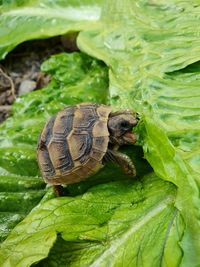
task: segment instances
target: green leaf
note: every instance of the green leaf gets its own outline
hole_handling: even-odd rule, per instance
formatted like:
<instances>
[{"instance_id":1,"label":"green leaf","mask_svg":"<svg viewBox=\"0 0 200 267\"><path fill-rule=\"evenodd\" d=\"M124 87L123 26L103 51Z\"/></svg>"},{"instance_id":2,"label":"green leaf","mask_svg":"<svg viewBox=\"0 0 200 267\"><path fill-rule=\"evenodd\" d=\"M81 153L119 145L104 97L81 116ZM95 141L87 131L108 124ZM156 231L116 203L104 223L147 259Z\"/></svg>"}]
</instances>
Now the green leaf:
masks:
<instances>
[{"instance_id":1,"label":"green leaf","mask_svg":"<svg viewBox=\"0 0 200 267\"><path fill-rule=\"evenodd\" d=\"M108 75L106 66L102 63L92 59L85 55L79 53L67 54L64 53L53 57L44 63L43 69L54 77L46 88L42 90L33 92L18 99L14 105L13 117L8 118L0 127L1 134L0 139L0 241L4 240L12 228L28 214L39 202L46 192L44 183L41 178L36 158L36 147L39 134L47 119L53 114L67 105L74 103L85 101L98 102L107 102ZM77 192L76 188L72 189L73 192Z\"/></svg>"},{"instance_id":2,"label":"green leaf","mask_svg":"<svg viewBox=\"0 0 200 267\"><path fill-rule=\"evenodd\" d=\"M4 172L6 173L4 175L1 171L0 178L0 242L4 240L17 223L21 221L31 210L32 208L36 206L43 196L45 192L44 188L44 184L38 177L24 176Z\"/></svg>"},{"instance_id":3,"label":"green leaf","mask_svg":"<svg viewBox=\"0 0 200 267\"><path fill-rule=\"evenodd\" d=\"M176 241L181 237L183 229L183 223L174 205L176 194L175 188L172 184L164 182L156 177L152 174L147 176L140 180L127 180L98 185L92 188L86 193L80 196L59 198L50 200L42 204L28 215L24 221L17 226L9 237L2 246L2 253L0 259L1 266L29 266L33 263L47 256L47 250L51 248L53 239L48 236L54 237L56 233L60 233L63 239L68 241L65 245L65 249L61 258L54 255L55 251L59 248L56 243L50 254L50 257L39 266L72 266L108 266L109 263L115 266L136 266L141 264L145 266L159 266L164 260L167 265L174 262L175 267L180 260L181 256L181 250ZM165 254L169 252L173 243L173 250L174 260L165 259ZM87 258L82 254L87 250ZM31 251L26 250L31 246ZM79 251L77 254L77 247Z\"/></svg>"},{"instance_id":4,"label":"green leaf","mask_svg":"<svg viewBox=\"0 0 200 267\"><path fill-rule=\"evenodd\" d=\"M200 70L199 66L200 52L200 40L198 34L200 29L199 18L195 15L200 11L199 1L186 2L182 1L114 1L110 0L105 3L102 19L96 28L81 32L78 37L78 44L81 50L106 62L110 67L109 77L110 81L109 88L111 102L116 108L128 107L136 110L142 114L143 121L140 125L140 140L144 148L145 156L153 168L156 174L165 180L173 182L177 187L177 196L175 204L185 221L185 230L181 246L184 252L181 266L198 266L200 259L200 241L198 237L200 233L200 200L199 195L200 181L199 177L200 171L200 126L199 122L200 112L200 99L199 88Z\"/></svg>"},{"instance_id":5,"label":"green leaf","mask_svg":"<svg viewBox=\"0 0 200 267\"><path fill-rule=\"evenodd\" d=\"M62 56L53 58L43 65L43 69L55 77L47 88L42 91L33 93L27 97L27 106L21 101L16 105L14 121L18 126L12 131L13 123L12 119L7 121L7 128L1 139L2 147L11 147L2 151L1 166L14 174L23 174L19 145L26 143L24 152L26 164L32 164L25 171L27 175L38 175L38 169L34 165L34 155L31 151L44 121L52 114L66 105L84 101L111 103L114 109L131 108L141 113L141 120L137 131L146 157L157 176L164 180L160 180L153 174L140 177L141 181L121 181L124 177L117 168L109 166L85 183L69 187L73 197L47 201L37 207L22 223L18 225L2 245L1 255L3 266L28 266L46 257L52 247L48 258L37 266L78 266L82 265L115 266L198 266L200 261L200 220L199 182L200 166L200 128L199 124L200 110L199 79L200 72L199 61L200 57L199 22L199 1L162 0L152 1L111 0L104 2L101 18L100 1L96 13L94 2L86 2L95 16L89 21L88 13L86 17L82 13L78 22L74 12L76 8L80 12L81 2L73 2L73 8L61 1L29 1L26 7L20 1L15 1L13 12L10 4L0 9L3 14L0 19L2 42L1 55L4 55L20 42L28 39L45 37L72 31L81 31L78 37L78 45L81 50L94 57L103 60L109 67L109 92L108 89L107 68L102 64L85 56L81 57L72 55L71 61ZM95 186L82 196L86 189L100 181L105 184ZM55 26L50 27L51 19L55 16L56 21ZM69 72L65 71L64 65L69 62ZM33 26L33 32L29 31L29 19ZM56 239L56 232L62 235L53 246ZM120 181L108 183L109 177ZM141 169L146 164L139 159ZM76 62L82 62L77 69ZM63 11L67 11L65 15L61 12L61 5ZM69 9L74 18L69 17ZM133 158L134 153L133 149L130 153ZM11 29L8 37L7 28ZM83 67L89 65L88 71ZM42 31L44 23L45 35ZM14 36L14 26L17 34Z\"/></svg>"},{"instance_id":6,"label":"green leaf","mask_svg":"<svg viewBox=\"0 0 200 267\"><path fill-rule=\"evenodd\" d=\"M79 31L87 27L91 27L100 16L102 0L94 1L90 1L86 0L82 1L70 1L58 0L54 1L48 0L35 0L23 1L17 0L19 1L4 1L0 9L1 14L0 19L0 38L1 42L0 47L0 58L4 58L6 54L16 46L24 41L37 38L47 38L51 36L59 35L74 31Z\"/></svg>"}]
</instances>

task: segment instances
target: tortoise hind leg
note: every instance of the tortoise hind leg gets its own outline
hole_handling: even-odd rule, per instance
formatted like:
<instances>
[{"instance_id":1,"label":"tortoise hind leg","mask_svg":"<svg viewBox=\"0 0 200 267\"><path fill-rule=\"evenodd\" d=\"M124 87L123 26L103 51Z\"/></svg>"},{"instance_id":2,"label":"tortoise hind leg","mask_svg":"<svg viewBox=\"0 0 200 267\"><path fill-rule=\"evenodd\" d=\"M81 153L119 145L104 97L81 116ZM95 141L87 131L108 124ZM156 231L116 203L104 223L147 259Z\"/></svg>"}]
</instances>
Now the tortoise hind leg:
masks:
<instances>
[{"instance_id":1,"label":"tortoise hind leg","mask_svg":"<svg viewBox=\"0 0 200 267\"><path fill-rule=\"evenodd\" d=\"M53 190L57 197L65 196L66 195L64 190L62 186L63 185L53 185Z\"/></svg>"},{"instance_id":2,"label":"tortoise hind leg","mask_svg":"<svg viewBox=\"0 0 200 267\"><path fill-rule=\"evenodd\" d=\"M124 170L125 174L129 175L130 176L135 177L136 175L136 170L134 165L131 159L126 155L118 151L114 150L108 149L104 157L104 161L111 161L116 163Z\"/></svg>"}]
</instances>

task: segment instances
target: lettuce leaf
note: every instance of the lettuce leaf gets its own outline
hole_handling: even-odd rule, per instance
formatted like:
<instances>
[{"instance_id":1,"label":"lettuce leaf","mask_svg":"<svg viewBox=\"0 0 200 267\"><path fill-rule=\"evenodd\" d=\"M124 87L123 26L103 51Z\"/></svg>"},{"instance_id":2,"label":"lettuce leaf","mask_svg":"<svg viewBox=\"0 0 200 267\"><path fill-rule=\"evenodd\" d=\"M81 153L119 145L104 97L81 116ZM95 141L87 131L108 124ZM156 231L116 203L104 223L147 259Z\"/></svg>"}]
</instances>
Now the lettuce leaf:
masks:
<instances>
[{"instance_id":1,"label":"lettuce leaf","mask_svg":"<svg viewBox=\"0 0 200 267\"><path fill-rule=\"evenodd\" d=\"M42 68L47 72L55 77L45 89L34 92L18 99L14 105L13 116L8 119L0 127L1 136L0 137L0 240L2 241L16 224L24 218L31 209L37 205L46 192L45 188L45 184L41 178L36 159L36 149L38 136L46 120L53 114L67 105L84 101L90 101L95 102L98 100L104 103L107 99L108 78L106 66L102 63L92 59L84 54L75 53L70 55L65 54L61 54L52 58L45 62ZM93 91L94 87L98 91Z\"/></svg>"},{"instance_id":2,"label":"lettuce leaf","mask_svg":"<svg viewBox=\"0 0 200 267\"><path fill-rule=\"evenodd\" d=\"M65 105L85 101L95 101L103 103L111 103L114 109L131 108L141 113L142 119L137 130L145 156L153 168L154 174L142 159L138 158L137 169L146 168L148 174L141 173L136 181L127 180L119 170L109 166L88 181L70 188L72 196L60 199L43 200L12 232L6 241L2 244L0 262L2 266L28 266L46 257L50 251L48 258L38 264L38 266L119 266L198 266L200 261L200 222L199 193L200 153L199 149L200 139L199 129L200 105L199 83L200 68L199 23L198 14L200 6L198 1L163 0L155 1L128 1L110 0L103 3L101 18L99 19L101 2L98 6L98 16L93 9L96 5L91 1L84 2L91 6L96 17L89 21L91 17L87 15L80 23L75 20L71 21L66 13L66 25L50 24L47 13L53 5L56 10L68 8L64 1L29 1L27 6L15 4L13 17L10 4L3 7L3 26L15 23L9 35L13 36L15 26L20 31L14 40L5 34L0 51L3 56L18 43L28 39L45 37L72 31L81 31L78 37L78 47L88 54L105 62L109 68L109 91L108 84L107 68L101 63L82 54L60 55L54 57L43 65L43 69L55 77L46 89L29 95L25 105L23 98L15 107L15 116L2 126L3 135L1 140L2 152L1 167L12 173L29 176L38 176L34 152L38 132L47 118ZM33 35L22 23L23 18L34 24ZM24 7L31 8L35 15L28 13L24 17ZM132 149L128 152L134 159L139 150ZM80 2L75 0L74 9L80 11ZM42 3L50 7L37 13ZM45 19L45 35L41 34L42 23ZM15 149L19 145L25 150L15 153ZM56 240L56 233L62 236ZM108 183L109 179L118 181ZM23 31L25 37L19 37ZM20 159L21 152L24 157ZM19 169L24 165L28 167ZM57 22L57 11L55 17Z\"/></svg>"},{"instance_id":3,"label":"lettuce leaf","mask_svg":"<svg viewBox=\"0 0 200 267\"><path fill-rule=\"evenodd\" d=\"M60 266L68 265L75 266L80 264L105 266L111 260L113 265L122 264L128 265L131 261L134 265L142 263L148 264L150 255L154 255L150 263L156 266L163 262L177 267L181 259L182 252L178 242L183 237L184 223L174 204L176 197L176 188L171 184L163 181L156 176L148 165L142 158L141 149L137 148L124 149L134 160L138 173L139 180L128 179L119 168L109 165L93 177L82 183L68 187L72 197L53 199L51 194L44 199L20 224L16 226L7 239L2 243L0 253L0 266L29 266L47 257L51 248L50 257L37 265ZM21 142L21 145L27 143L34 154L32 158L23 157L27 162L36 163L35 154L35 140L39 133L41 126L50 115L68 104L84 101L107 103L108 99L108 74L106 65L80 53L69 54L63 53L52 57L42 65L42 69L53 76L51 82L45 89L26 95L15 104L14 116L5 122L2 128L10 144ZM9 168L10 159L7 155L7 160L3 166L19 174L19 163L15 160ZM17 135L11 135L9 124L16 127L11 130L16 131ZM169 256L172 248L176 256L173 260ZM23 131L32 132L28 139ZM63 243L64 249L58 247L59 242ZM59 232L62 237L55 243ZM88 247L87 257L83 256ZM38 172L38 167L30 171ZM8 147L4 147L3 151L8 151ZM2 146L5 139L2 135ZM21 127L25 123L27 128ZM27 123L31 119L31 124ZM15 183L12 188L16 188ZM79 252L77 256L77 246Z\"/></svg>"},{"instance_id":4,"label":"lettuce leaf","mask_svg":"<svg viewBox=\"0 0 200 267\"><path fill-rule=\"evenodd\" d=\"M91 0L73 1L57 0L53 1L49 0L35 0L23 1L18 0L14 1L3 1L3 3L0 7L0 48L0 58L4 58L8 52L14 48L17 45L27 40L38 38L46 38L57 35L65 34L73 31L77 32L93 25L100 17L102 0L93 1Z\"/></svg>"},{"instance_id":5,"label":"lettuce leaf","mask_svg":"<svg viewBox=\"0 0 200 267\"><path fill-rule=\"evenodd\" d=\"M185 230L181 245L184 252L182 266L197 266L200 261L200 219L200 200L199 195L200 175L200 127L199 123L200 109L200 96L199 92L200 66L199 62L200 56L200 41L198 35L200 28L198 17L194 15L199 11L200 7L197 2L172 1L168 2L162 1L114 1L110 0L105 6L102 16L102 23L95 29L81 32L78 38L79 47L85 52L106 62L110 67L109 75L110 80L109 89L111 102L114 106L135 108L143 114L143 122L140 130L141 142L144 148L145 156L150 163L157 175L165 180L173 182L177 187L177 196L175 204L185 221Z\"/></svg>"},{"instance_id":6,"label":"lettuce leaf","mask_svg":"<svg viewBox=\"0 0 200 267\"><path fill-rule=\"evenodd\" d=\"M47 257L47 259L39 263L38 266L64 266L68 264L69 266L92 265L105 266L109 263L114 266L123 264L127 266L131 265L158 266L178 266L182 258L182 251L178 243L182 238L185 225L180 213L174 206L176 199L176 188L173 184L163 181L156 176L142 157L143 155L139 147L134 148L126 148L124 152L129 154L135 163L138 171L138 179L128 179L119 168L110 164L93 177L77 185L72 185L68 187L71 196L62 198L52 199L52 194L46 197L21 223L17 225L6 240L2 243L0 253L0 266L29 266ZM13 117L6 121L2 128L7 136L10 136L10 142L18 143L21 137L24 143L28 143L34 154L35 149L34 140L39 133L41 126L50 115L68 104L84 101L107 103L108 99L108 74L106 65L80 53L67 54L63 53L52 57L42 65L42 69L53 76L51 82L45 89L34 92L21 98L15 105L15 112ZM18 135L11 135L8 125L16 123L18 128L31 119L32 124L27 124L27 128L22 130L30 132L32 128L32 135L24 139L25 133L19 130ZM19 172L18 162L14 160L15 164L11 166L13 172ZM36 164L35 154L30 160L23 156L26 160ZM5 165L9 168L9 156ZM57 234L62 236L57 240ZM173 259L170 257L173 249ZM36 166L33 171L38 172Z\"/></svg>"},{"instance_id":7,"label":"lettuce leaf","mask_svg":"<svg viewBox=\"0 0 200 267\"><path fill-rule=\"evenodd\" d=\"M177 242L181 234L181 219L174 205L176 191L174 186L159 179L153 174L138 180L123 180L95 186L86 193L80 196L59 198L50 200L42 204L28 215L25 220L16 227L2 246L3 250L0 259L1 266L29 266L33 263L47 256L48 252L56 238L56 233L61 233L62 238L69 242L64 257L53 257L54 249L58 248L56 243L48 259L39 265L40 266L72 266L114 266L120 265L129 266L136 266L142 264L145 266L158 266L163 263L169 266L177 266L180 260L182 254ZM172 244L174 259L165 255L172 252ZM86 249L87 249L86 257L82 256ZM76 247L81 251L77 254ZM169 235L174 235L171 239ZM69 258L65 256L69 253Z\"/></svg>"}]
</instances>

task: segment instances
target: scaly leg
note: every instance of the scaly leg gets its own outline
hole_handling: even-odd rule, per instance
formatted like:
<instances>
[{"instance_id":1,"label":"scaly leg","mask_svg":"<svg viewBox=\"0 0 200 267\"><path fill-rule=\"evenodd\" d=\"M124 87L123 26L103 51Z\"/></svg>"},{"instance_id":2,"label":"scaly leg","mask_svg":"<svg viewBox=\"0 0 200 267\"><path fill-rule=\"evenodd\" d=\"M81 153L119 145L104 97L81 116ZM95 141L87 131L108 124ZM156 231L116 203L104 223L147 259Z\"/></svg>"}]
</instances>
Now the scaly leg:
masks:
<instances>
[{"instance_id":1,"label":"scaly leg","mask_svg":"<svg viewBox=\"0 0 200 267\"><path fill-rule=\"evenodd\" d=\"M127 175L135 177L136 175L136 170L134 165L131 159L126 155L118 151L109 149L108 150L105 155L104 158L105 161L111 161L117 163L124 171Z\"/></svg>"},{"instance_id":2,"label":"scaly leg","mask_svg":"<svg viewBox=\"0 0 200 267\"><path fill-rule=\"evenodd\" d=\"M55 194L56 194L57 197L65 196L65 193L63 188L62 185L53 185L53 189Z\"/></svg>"}]
</instances>

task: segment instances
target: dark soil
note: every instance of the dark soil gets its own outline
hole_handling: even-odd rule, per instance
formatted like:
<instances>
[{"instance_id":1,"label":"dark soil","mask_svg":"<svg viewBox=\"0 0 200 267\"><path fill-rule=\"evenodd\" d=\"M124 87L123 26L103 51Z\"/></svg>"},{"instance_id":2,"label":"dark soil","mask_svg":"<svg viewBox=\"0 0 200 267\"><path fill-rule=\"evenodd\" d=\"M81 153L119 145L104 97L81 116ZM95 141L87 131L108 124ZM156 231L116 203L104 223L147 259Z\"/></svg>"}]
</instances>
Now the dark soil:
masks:
<instances>
[{"instance_id":1,"label":"dark soil","mask_svg":"<svg viewBox=\"0 0 200 267\"><path fill-rule=\"evenodd\" d=\"M56 37L44 40L39 40L29 41L25 42L18 46L10 53L7 56L4 60L0 62L0 123L6 119L11 113L11 106L14 102L17 97L26 93L43 88L49 81L50 77L44 74L40 71L40 67L43 61L50 57L51 55L66 51L69 52L77 51L78 49L76 45L76 38L77 34L67 34L69 35Z\"/></svg>"}]
</instances>

